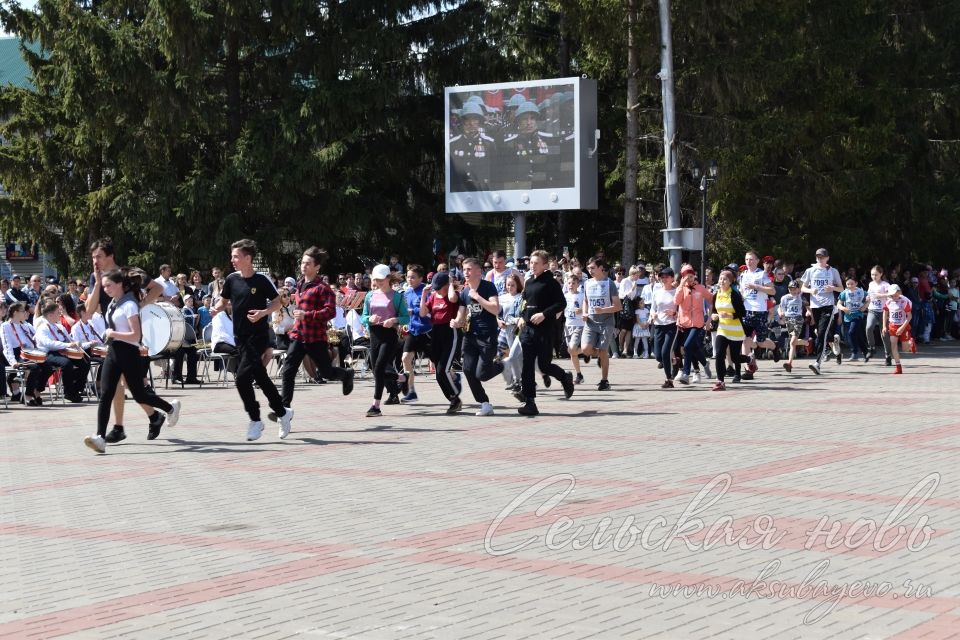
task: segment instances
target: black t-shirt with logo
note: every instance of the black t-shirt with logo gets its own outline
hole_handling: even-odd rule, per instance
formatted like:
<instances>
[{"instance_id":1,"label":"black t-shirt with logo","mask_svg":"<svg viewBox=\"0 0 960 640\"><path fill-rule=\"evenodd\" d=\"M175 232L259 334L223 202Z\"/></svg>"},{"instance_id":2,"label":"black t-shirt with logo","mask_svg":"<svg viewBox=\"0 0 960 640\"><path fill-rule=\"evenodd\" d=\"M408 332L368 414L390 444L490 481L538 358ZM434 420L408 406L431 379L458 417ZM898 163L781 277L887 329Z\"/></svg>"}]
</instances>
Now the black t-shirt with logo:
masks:
<instances>
[{"instance_id":1,"label":"black t-shirt with logo","mask_svg":"<svg viewBox=\"0 0 960 640\"><path fill-rule=\"evenodd\" d=\"M262 334L267 335L269 327L269 321L266 317L255 323L251 323L246 316L249 311L267 309L278 293L272 282L264 274L256 273L249 278L245 278L237 271L227 276L222 291L222 297L231 301L234 327L234 335L238 337Z\"/></svg>"},{"instance_id":2,"label":"black t-shirt with logo","mask_svg":"<svg viewBox=\"0 0 960 640\"><path fill-rule=\"evenodd\" d=\"M465 286L459 295L459 305L467 307L470 323L470 332L482 338L494 338L498 335L499 329L496 316L483 309L479 302L474 301L470 296L470 286ZM496 300L498 296L497 288L493 283L487 280L481 280L476 290L481 298L487 300Z\"/></svg>"}]
</instances>

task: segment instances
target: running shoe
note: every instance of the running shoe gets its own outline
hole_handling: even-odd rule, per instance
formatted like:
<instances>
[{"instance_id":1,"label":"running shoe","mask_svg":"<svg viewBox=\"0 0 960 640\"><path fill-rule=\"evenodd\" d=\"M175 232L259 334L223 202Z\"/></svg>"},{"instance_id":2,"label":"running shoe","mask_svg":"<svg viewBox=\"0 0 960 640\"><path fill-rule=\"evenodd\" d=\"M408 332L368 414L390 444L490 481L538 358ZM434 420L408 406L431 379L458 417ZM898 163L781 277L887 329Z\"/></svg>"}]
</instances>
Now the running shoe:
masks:
<instances>
[{"instance_id":1,"label":"running shoe","mask_svg":"<svg viewBox=\"0 0 960 640\"><path fill-rule=\"evenodd\" d=\"M726 390L726 388L724 382L717 381L714 385L713 384L712 391L722 391Z\"/></svg>"},{"instance_id":2,"label":"running shoe","mask_svg":"<svg viewBox=\"0 0 960 640\"><path fill-rule=\"evenodd\" d=\"M574 381L575 384L581 384L585 381L584 380L582 373L577 373L575 378Z\"/></svg>"},{"instance_id":3,"label":"running shoe","mask_svg":"<svg viewBox=\"0 0 960 640\"><path fill-rule=\"evenodd\" d=\"M96 435L84 437L84 445L98 453L105 453L105 448L106 442L104 437Z\"/></svg>"},{"instance_id":4,"label":"running shoe","mask_svg":"<svg viewBox=\"0 0 960 640\"><path fill-rule=\"evenodd\" d=\"M483 402L480 404L480 408L475 415L480 416L489 416L494 415L494 410L492 404L488 402Z\"/></svg>"},{"instance_id":5,"label":"running shoe","mask_svg":"<svg viewBox=\"0 0 960 640\"><path fill-rule=\"evenodd\" d=\"M285 406L285 414L279 418L278 436L280 439L284 439L290 434L292 420L294 416L294 409Z\"/></svg>"},{"instance_id":6,"label":"running shoe","mask_svg":"<svg viewBox=\"0 0 960 640\"><path fill-rule=\"evenodd\" d=\"M608 380L601 380L598 384L598 391L606 391L611 389L611 386Z\"/></svg>"},{"instance_id":7,"label":"running shoe","mask_svg":"<svg viewBox=\"0 0 960 640\"><path fill-rule=\"evenodd\" d=\"M246 437L247 441L254 441L260 438L264 428L263 422L258 420L256 421L250 421Z\"/></svg>"},{"instance_id":8,"label":"running shoe","mask_svg":"<svg viewBox=\"0 0 960 640\"><path fill-rule=\"evenodd\" d=\"M114 425L110 432L108 432L104 439L106 443L114 444L126 439L125 431L123 426L118 425Z\"/></svg>"},{"instance_id":9,"label":"running shoe","mask_svg":"<svg viewBox=\"0 0 960 640\"><path fill-rule=\"evenodd\" d=\"M454 415L460 412L462 408L462 402L459 397L455 397L450 403L450 404L446 411L446 415Z\"/></svg>"},{"instance_id":10,"label":"running shoe","mask_svg":"<svg viewBox=\"0 0 960 640\"><path fill-rule=\"evenodd\" d=\"M401 403L408 404L414 403L418 402L418 396L415 391L411 391L401 398Z\"/></svg>"},{"instance_id":11,"label":"running shoe","mask_svg":"<svg viewBox=\"0 0 960 640\"><path fill-rule=\"evenodd\" d=\"M564 391L565 398L568 399L573 395L575 389L574 384L573 377L571 373L567 372L562 380L562 384Z\"/></svg>"},{"instance_id":12,"label":"running shoe","mask_svg":"<svg viewBox=\"0 0 960 640\"><path fill-rule=\"evenodd\" d=\"M378 417L382 416L382 412L380 408L374 405L373 405L366 411L366 417Z\"/></svg>"}]
</instances>

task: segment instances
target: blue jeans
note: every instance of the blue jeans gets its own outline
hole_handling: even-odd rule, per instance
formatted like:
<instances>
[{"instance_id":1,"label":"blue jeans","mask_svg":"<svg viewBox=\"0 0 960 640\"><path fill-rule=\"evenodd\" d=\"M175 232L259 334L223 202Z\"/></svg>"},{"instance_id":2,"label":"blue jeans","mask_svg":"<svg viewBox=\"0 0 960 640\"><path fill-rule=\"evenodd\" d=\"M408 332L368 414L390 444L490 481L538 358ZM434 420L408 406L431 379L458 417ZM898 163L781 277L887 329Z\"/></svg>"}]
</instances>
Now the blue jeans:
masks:
<instances>
[{"instance_id":1,"label":"blue jeans","mask_svg":"<svg viewBox=\"0 0 960 640\"><path fill-rule=\"evenodd\" d=\"M845 317L844 326L846 337L846 341L855 358L862 353L865 354L867 347L865 343L865 334L863 329L865 322L865 317L860 317L847 320Z\"/></svg>"},{"instance_id":2,"label":"blue jeans","mask_svg":"<svg viewBox=\"0 0 960 640\"><path fill-rule=\"evenodd\" d=\"M684 351L683 365L682 370L685 375L689 375L691 370L691 365L695 362L700 363L705 362L705 356L703 352L703 328L689 328L681 330L679 335L678 340L682 340L682 344Z\"/></svg>"}]
</instances>

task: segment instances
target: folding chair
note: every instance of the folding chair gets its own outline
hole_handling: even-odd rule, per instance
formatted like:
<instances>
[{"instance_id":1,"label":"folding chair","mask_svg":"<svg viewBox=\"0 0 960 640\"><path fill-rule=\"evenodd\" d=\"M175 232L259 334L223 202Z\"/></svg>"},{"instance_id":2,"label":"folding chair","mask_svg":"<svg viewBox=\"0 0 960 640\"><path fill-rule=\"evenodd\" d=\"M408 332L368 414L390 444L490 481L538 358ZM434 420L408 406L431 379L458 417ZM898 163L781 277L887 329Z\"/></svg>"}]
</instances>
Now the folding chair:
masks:
<instances>
[{"instance_id":1,"label":"folding chair","mask_svg":"<svg viewBox=\"0 0 960 640\"><path fill-rule=\"evenodd\" d=\"M212 377L210 376L209 369L211 363L220 362L220 367L218 381L225 387L228 382L228 375L227 364L229 359L229 355L213 352L212 335L213 324L209 324L202 329L202 343L197 344L197 351L199 360L198 364L202 362L203 368L199 375L212 382Z\"/></svg>"}]
</instances>

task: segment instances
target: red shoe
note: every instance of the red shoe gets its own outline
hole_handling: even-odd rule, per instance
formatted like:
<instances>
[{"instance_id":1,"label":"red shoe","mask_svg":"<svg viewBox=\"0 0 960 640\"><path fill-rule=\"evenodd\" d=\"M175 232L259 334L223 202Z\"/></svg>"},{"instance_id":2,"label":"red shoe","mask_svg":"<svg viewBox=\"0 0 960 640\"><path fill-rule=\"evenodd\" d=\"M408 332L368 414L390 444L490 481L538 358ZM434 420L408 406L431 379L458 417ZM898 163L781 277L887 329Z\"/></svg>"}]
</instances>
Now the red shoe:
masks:
<instances>
[{"instance_id":1,"label":"red shoe","mask_svg":"<svg viewBox=\"0 0 960 640\"><path fill-rule=\"evenodd\" d=\"M787 373L792 372L792 364L788 363L789 362L785 362L783 363L783 367Z\"/></svg>"},{"instance_id":2,"label":"red shoe","mask_svg":"<svg viewBox=\"0 0 960 640\"><path fill-rule=\"evenodd\" d=\"M902 374L903 372L901 364L897 363L895 367L895 371L892 373L897 374Z\"/></svg>"},{"instance_id":3,"label":"red shoe","mask_svg":"<svg viewBox=\"0 0 960 640\"><path fill-rule=\"evenodd\" d=\"M713 385L712 390L715 391L725 391L726 389L724 382L720 382L718 381Z\"/></svg>"},{"instance_id":4,"label":"red shoe","mask_svg":"<svg viewBox=\"0 0 960 640\"><path fill-rule=\"evenodd\" d=\"M911 338L909 341L910 351L912 353L917 353L917 348L915 339Z\"/></svg>"},{"instance_id":5,"label":"red shoe","mask_svg":"<svg viewBox=\"0 0 960 640\"><path fill-rule=\"evenodd\" d=\"M754 373L759 370L755 357L751 356L748 364L748 368L749 372Z\"/></svg>"}]
</instances>

